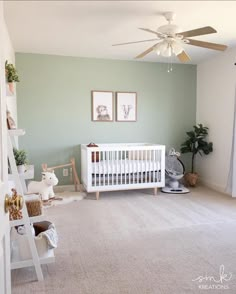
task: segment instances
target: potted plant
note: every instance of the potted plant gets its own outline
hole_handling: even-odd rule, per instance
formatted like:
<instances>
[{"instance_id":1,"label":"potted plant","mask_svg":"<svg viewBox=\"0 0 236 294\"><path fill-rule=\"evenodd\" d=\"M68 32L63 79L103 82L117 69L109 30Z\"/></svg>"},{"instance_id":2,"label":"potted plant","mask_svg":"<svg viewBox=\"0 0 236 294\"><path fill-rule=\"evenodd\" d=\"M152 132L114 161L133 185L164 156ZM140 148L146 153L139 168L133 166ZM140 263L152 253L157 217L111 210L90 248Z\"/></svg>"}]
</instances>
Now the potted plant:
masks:
<instances>
[{"instance_id":1,"label":"potted plant","mask_svg":"<svg viewBox=\"0 0 236 294\"><path fill-rule=\"evenodd\" d=\"M190 186L195 186L197 182L198 178L198 174L195 171L195 158L198 153L202 156L203 154L207 155L211 152L213 151L213 144L214 143L205 141L206 136L207 138L208 132L208 128L203 126L202 124L198 124L198 125L193 126L193 130L185 133L189 136L188 137L181 145L181 152L184 153L192 153L191 160L191 172L185 174L185 179Z\"/></svg>"},{"instance_id":2,"label":"potted plant","mask_svg":"<svg viewBox=\"0 0 236 294\"><path fill-rule=\"evenodd\" d=\"M13 95L14 93L14 84L12 83L16 82L19 82L19 78L16 70L13 64L9 63L8 63L7 59L5 63L5 68L6 78L9 88L10 91Z\"/></svg>"},{"instance_id":3,"label":"potted plant","mask_svg":"<svg viewBox=\"0 0 236 294\"><path fill-rule=\"evenodd\" d=\"M19 173L24 173L25 171L25 165L27 162L27 155L25 150L19 150L15 148L13 148L13 151L17 167Z\"/></svg>"}]
</instances>

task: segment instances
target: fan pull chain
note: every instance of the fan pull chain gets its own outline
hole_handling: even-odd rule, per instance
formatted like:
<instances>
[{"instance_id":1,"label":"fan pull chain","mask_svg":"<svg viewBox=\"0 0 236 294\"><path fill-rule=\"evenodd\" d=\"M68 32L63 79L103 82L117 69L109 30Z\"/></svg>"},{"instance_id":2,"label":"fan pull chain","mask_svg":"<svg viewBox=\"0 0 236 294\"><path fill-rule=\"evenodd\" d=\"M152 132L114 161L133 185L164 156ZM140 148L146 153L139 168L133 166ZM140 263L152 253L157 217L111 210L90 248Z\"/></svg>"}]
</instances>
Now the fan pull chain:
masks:
<instances>
[{"instance_id":1,"label":"fan pull chain","mask_svg":"<svg viewBox=\"0 0 236 294\"><path fill-rule=\"evenodd\" d=\"M173 64L172 59L173 55L172 48L171 49L171 56L169 57L168 64L167 72L169 73L173 71L173 67L172 66Z\"/></svg>"}]
</instances>

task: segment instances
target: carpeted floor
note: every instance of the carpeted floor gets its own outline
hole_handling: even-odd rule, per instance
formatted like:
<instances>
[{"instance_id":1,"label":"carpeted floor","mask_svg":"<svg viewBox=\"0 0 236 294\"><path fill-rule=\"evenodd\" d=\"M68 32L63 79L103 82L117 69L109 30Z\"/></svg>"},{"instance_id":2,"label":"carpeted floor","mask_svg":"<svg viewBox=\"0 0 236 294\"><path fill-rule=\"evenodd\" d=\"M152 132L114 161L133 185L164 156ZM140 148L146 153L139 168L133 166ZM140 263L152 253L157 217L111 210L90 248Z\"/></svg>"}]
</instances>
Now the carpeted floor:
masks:
<instances>
[{"instance_id":1,"label":"carpeted floor","mask_svg":"<svg viewBox=\"0 0 236 294\"><path fill-rule=\"evenodd\" d=\"M173 195L161 194L152 197L152 190L144 191L114 192L101 193L101 197L99 201L94 200L95 196L91 195L83 200L46 209L47 218L56 224L60 239L58 248L55 252L56 260L54 264L44 265L43 270L45 281L36 283L34 269L30 268L12 271L13 294L27 294L31 293L54 294L164 294L215 293L236 293L236 199L200 187L192 190L191 194L181 195ZM195 281L199 276L206 277L199 281ZM221 265L221 276L219 272Z\"/></svg>"}]
</instances>

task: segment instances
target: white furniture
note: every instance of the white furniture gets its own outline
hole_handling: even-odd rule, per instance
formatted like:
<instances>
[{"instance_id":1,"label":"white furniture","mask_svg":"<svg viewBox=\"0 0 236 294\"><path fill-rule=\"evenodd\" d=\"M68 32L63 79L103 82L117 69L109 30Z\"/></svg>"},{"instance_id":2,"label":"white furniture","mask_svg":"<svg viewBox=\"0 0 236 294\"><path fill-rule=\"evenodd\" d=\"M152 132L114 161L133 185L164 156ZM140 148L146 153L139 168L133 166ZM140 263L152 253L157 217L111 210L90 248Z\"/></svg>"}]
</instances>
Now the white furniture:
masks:
<instances>
[{"instance_id":1,"label":"white furniture","mask_svg":"<svg viewBox=\"0 0 236 294\"><path fill-rule=\"evenodd\" d=\"M23 205L22 214L23 218L21 219L10 221L11 227L19 226L24 224L26 233L24 237L28 243L29 250L29 254L30 258L23 260L21 255L15 253L17 252L12 252L11 269L17 269L25 267L34 266L36 271L38 281L43 280L43 276L42 272L41 265L42 264L50 263L55 261L53 250L50 251L49 254L41 254L40 256L35 243L35 238L32 234L31 228L31 224L37 222L44 220L44 216L42 215L33 217L29 217L27 210L26 205ZM9 179L14 181L16 190L18 194L23 195L24 199L28 196L24 196L25 190L25 186L22 186L22 181L28 178L33 174L29 171L24 175L19 175L17 169L13 152L14 141L17 136L25 135L25 131L21 129L17 130L8 130L8 157L11 170L12 174L9 175ZM15 247L17 245L14 243Z\"/></svg>"},{"instance_id":2,"label":"white furniture","mask_svg":"<svg viewBox=\"0 0 236 294\"><path fill-rule=\"evenodd\" d=\"M133 189L154 188L154 193L157 194L157 187L165 187L165 146L145 143L123 143L121 144L99 144L98 147L89 147L85 144L81 144L81 157L82 183L87 192L96 192L96 198L99 199L99 192L103 191L124 190Z\"/></svg>"}]
</instances>

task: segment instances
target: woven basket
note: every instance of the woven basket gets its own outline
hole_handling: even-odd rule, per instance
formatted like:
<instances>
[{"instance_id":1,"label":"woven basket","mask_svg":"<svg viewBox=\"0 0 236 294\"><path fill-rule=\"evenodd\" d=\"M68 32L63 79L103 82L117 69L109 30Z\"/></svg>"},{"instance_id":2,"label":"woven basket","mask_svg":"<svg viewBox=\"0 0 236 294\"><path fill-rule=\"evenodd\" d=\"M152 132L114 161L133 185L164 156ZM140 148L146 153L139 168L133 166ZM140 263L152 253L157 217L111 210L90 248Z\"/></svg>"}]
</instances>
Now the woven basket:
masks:
<instances>
[{"instance_id":1,"label":"woven basket","mask_svg":"<svg viewBox=\"0 0 236 294\"><path fill-rule=\"evenodd\" d=\"M35 198L30 198L25 201L29 217L37 216L42 214L42 202L40 198L38 197L33 197Z\"/></svg>"},{"instance_id":2,"label":"woven basket","mask_svg":"<svg viewBox=\"0 0 236 294\"><path fill-rule=\"evenodd\" d=\"M186 173L184 176L184 178L187 184L192 187L195 187L197 183L198 179L198 174L196 173Z\"/></svg>"}]
</instances>

